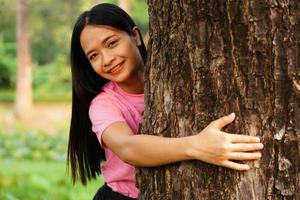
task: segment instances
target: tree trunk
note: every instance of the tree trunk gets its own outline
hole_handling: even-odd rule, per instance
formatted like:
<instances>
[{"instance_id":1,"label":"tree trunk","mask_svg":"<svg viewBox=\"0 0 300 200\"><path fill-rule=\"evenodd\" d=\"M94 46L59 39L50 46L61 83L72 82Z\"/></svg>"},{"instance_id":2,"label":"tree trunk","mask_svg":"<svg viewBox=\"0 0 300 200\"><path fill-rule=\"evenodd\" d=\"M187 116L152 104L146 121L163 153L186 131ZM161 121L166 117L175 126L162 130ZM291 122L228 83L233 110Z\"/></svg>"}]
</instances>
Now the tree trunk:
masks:
<instances>
[{"instance_id":1,"label":"tree trunk","mask_svg":"<svg viewBox=\"0 0 300 200\"><path fill-rule=\"evenodd\" d=\"M31 52L29 43L28 32L28 6L26 0L17 0L17 55L18 65L17 80L16 95L15 106L16 116L20 118L27 116L32 106L32 77L31 56Z\"/></svg>"},{"instance_id":2,"label":"tree trunk","mask_svg":"<svg viewBox=\"0 0 300 200\"><path fill-rule=\"evenodd\" d=\"M130 0L118 0L118 6L128 13L129 15L131 11Z\"/></svg>"},{"instance_id":3,"label":"tree trunk","mask_svg":"<svg viewBox=\"0 0 300 200\"><path fill-rule=\"evenodd\" d=\"M197 134L212 121L233 111L238 115L234 123L225 130L231 133L259 136L264 144L261 160L249 162L253 169L246 172L239 172L197 161L187 161L160 167L142 168L137 170L138 186L141 192L140 200L165 200L222 199L239 200L256 199L260 200L271 199L300 199L300 159L299 155L300 141L300 0L273 1L259 0L255 1L243 0L179 0L149 0L150 30L150 38L148 48L148 62L145 72L146 81L145 90L146 103L141 131L144 134L153 134L168 137L180 137Z\"/></svg>"}]
</instances>

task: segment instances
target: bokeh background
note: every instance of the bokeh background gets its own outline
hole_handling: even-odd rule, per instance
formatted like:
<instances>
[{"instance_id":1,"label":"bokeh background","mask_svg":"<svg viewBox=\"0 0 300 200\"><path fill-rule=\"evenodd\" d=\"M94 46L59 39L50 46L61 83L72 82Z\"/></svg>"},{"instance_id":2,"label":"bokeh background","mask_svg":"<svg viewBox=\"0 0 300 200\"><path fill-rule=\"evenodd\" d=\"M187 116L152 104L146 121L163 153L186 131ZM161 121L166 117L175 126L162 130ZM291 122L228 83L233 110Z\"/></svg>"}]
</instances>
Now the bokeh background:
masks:
<instances>
[{"instance_id":1,"label":"bokeh background","mask_svg":"<svg viewBox=\"0 0 300 200\"><path fill-rule=\"evenodd\" d=\"M69 52L71 32L75 21L80 13L99 3L108 2L120 5L127 5L128 11L138 25L147 41L148 23L148 17L146 0L113 0L107 1L85 0L27 0L28 8L28 31L32 72L32 106L23 118L17 117L15 109L17 74L17 50L18 46L16 34L17 2L12 0L0 0L0 200L7 200L76 200L92 199L95 192L103 183L102 176L83 187L80 183L72 185L66 167L66 158L71 108L71 79L69 63Z\"/></svg>"}]
</instances>

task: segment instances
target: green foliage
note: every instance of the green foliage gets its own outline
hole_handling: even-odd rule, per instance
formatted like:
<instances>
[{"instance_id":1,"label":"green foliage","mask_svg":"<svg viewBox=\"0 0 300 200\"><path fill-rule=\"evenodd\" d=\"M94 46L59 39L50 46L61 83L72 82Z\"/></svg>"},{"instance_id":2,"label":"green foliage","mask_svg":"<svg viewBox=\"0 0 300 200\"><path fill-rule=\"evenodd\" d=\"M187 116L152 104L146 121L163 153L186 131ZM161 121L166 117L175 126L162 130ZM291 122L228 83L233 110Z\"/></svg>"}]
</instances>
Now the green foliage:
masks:
<instances>
[{"instance_id":1,"label":"green foliage","mask_svg":"<svg viewBox=\"0 0 300 200\"><path fill-rule=\"evenodd\" d=\"M41 132L19 130L17 129L13 129L7 132L8 131L0 128L0 200L10 200L14 199L19 200L56 200L91 199L97 190L103 183L103 178L101 177L90 182L86 188L78 183L74 187L72 184L70 178L67 174L66 168L67 136L64 134L59 133L55 135L48 135Z\"/></svg>"},{"instance_id":2,"label":"green foliage","mask_svg":"<svg viewBox=\"0 0 300 200\"><path fill-rule=\"evenodd\" d=\"M71 99L71 72L68 64L64 56L58 56L52 63L39 67L36 66L33 71L33 77L34 101L67 101Z\"/></svg>"},{"instance_id":3,"label":"green foliage","mask_svg":"<svg viewBox=\"0 0 300 200\"><path fill-rule=\"evenodd\" d=\"M0 24L0 37L3 37L6 43L7 42L12 42L16 40L15 38L16 26L16 1L6 0L0 0Z\"/></svg>"},{"instance_id":4,"label":"green foliage","mask_svg":"<svg viewBox=\"0 0 300 200\"><path fill-rule=\"evenodd\" d=\"M33 66L33 94L34 102L65 102L71 100L71 73L69 65L64 57L58 56L53 62L43 66ZM15 67L9 67L12 65L5 65L2 71L1 64L2 56L0 59L0 71L1 69L0 78L0 82L2 81L3 83L0 88L0 102L13 102L15 97L15 92L12 88L13 88L15 84L15 80L14 76L15 72ZM0 44L0 56L1 54L1 42ZM5 87L4 82L8 85ZM1 73L3 72L7 71L7 73ZM4 88L6 89L1 89L1 87ZM4 81L8 81L7 83Z\"/></svg>"},{"instance_id":5,"label":"green foliage","mask_svg":"<svg viewBox=\"0 0 300 200\"><path fill-rule=\"evenodd\" d=\"M16 46L15 42L5 42L3 38L4 37L0 37L0 88L11 88L15 84L16 66L16 59L15 50Z\"/></svg>"},{"instance_id":6,"label":"green foliage","mask_svg":"<svg viewBox=\"0 0 300 200\"><path fill-rule=\"evenodd\" d=\"M149 22L148 13L148 6L146 1L144 0L131 0L130 3L131 3L132 13L130 14L131 16L134 20L137 25L141 30L142 34L145 35L148 31L149 27L148 26Z\"/></svg>"},{"instance_id":7,"label":"green foliage","mask_svg":"<svg viewBox=\"0 0 300 200\"><path fill-rule=\"evenodd\" d=\"M30 28L30 36L32 51L32 59L39 65L43 65L52 62L58 56L63 56L67 58L70 44L70 40L73 23L80 12L80 2L77 0L70 0L66 1L56 0L29 0L29 6L31 11L29 16Z\"/></svg>"},{"instance_id":8,"label":"green foliage","mask_svg":"<svg viewBox=\"0 0 300 200\"><path fill-rule=\"evenodd\" d=\"M33 131L29 131L19 130L14 129L4 133L2 132L5 130L0 130L0 160L8 161L21 159L36 160L41 160L62 161L66 160L66 156L67 140L66 136L63 134L57 134L53 136L43 133L38 133Z\"/></svg>"},{"instance_id":9,"label":"green foliage","mask_svg":"<svg viewBox=\"0 0 300 200\"><path fill-rule=\"evenodd\" d=\"M0 102L2 102L9 103L14 101L15 97L15 91L11 89L6 89L4 90L0 88Z\"/></svg>"},{"instance_id":10,"label":"green foliage","mask_svg":"<svg viewBox=\"0 0 300 200\"><path fill-rule=\"evenodd\" d=\"M64 162L44 161L15 160L11 162L0 162L1 167L0 170L0 199L3 200L71 200L78 199L80 200L91 199L101 185L103 185L103 179L100 177L96 180L91 181L86 187L79 184L73 186L70 180L70 178L66 173L66 166Z\"/></svg>"}]
</instances>

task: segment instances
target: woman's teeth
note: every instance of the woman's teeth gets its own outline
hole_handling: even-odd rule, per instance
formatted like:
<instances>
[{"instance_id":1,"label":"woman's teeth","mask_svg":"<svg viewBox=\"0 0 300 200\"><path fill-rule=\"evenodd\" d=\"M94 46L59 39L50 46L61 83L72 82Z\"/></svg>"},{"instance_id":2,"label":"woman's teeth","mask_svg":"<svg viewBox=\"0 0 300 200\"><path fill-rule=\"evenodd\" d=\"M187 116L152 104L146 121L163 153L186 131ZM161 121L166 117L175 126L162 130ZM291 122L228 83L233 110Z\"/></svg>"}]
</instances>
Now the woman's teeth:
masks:
<instances>
[{"instance_id":1,"label":"woman's teeth","mask_svg":"<svg viewBox=\"0 0 300 200\"><path fill-rule=\"evenodd\" d=\"M119 64L110 70L109 73L113 73L115 71L120 67L122 63Z\"/></svg>"}]
</instances>

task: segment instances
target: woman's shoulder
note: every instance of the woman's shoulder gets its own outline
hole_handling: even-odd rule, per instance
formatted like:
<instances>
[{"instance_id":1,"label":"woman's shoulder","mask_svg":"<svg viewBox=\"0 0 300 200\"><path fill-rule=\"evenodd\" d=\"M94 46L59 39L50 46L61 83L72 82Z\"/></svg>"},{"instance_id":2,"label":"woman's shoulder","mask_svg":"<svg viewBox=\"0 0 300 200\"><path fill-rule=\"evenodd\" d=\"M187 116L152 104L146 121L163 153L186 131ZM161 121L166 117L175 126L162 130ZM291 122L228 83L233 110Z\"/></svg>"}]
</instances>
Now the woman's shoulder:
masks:
<instances>
[{"instance_id":1,"label":"woman's shoulder","mask_svg":"<svg viewBox=\"0 0 300 200\"><path fill-rule=\"evenodd\" d=\"M111 90L112 84L110 80L109 82L105 84L102 88L101 92L93 98L92 103L95 102L99 102L100 100L100 102L104 101L111 100L113 96L111 92L108 91Z\"/></svg>"},{"instance_id":2,"label":"woman's shoulder","mask_svg":"<svg viewBox=\"0 0 300 200\"><path fill-rule=\"evenodd\" d=\"M106 91L103 91L97 95L91 102L90 107L95 106L112 106L116 104L116 98L115 100L114 96L110 95L111 94L104 92Z\"/></svg>"},{"instance_id":3,"label":"woman's shoulder","mask_svg":"<svg viewBox=\"0 0 300 200\"><path fill-rule=\"evenodd\" d=\"M90 117L99 115L99 113L112 113L117 112L117 113L121 112L121 111L116 100L109 95L108 96L105 92L101 92L103 93L98 94L92 101L89 107L89 115Z\"/></svg>"}]
</instances>

